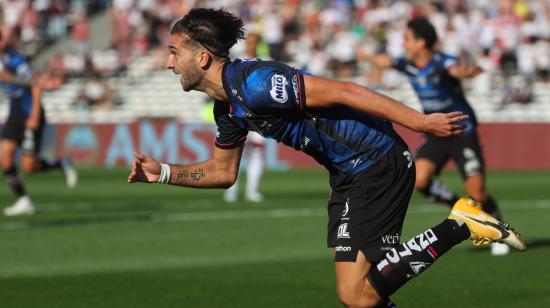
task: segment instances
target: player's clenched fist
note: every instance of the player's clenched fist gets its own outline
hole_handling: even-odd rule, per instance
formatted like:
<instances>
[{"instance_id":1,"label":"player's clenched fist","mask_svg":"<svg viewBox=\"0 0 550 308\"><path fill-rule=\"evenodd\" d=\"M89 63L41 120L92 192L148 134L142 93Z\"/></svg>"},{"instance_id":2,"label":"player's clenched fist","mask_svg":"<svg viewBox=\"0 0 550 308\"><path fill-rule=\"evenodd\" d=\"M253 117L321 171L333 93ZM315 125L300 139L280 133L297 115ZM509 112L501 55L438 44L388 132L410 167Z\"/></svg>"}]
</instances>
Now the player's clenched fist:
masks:
<instances>
[{"instance_id":1,"label":"player's clenched fist","mask_svg":"<svg viewBox=\"0 0 550 308\"><path fill-rule=\"evenodd\" d=\"M157 183L161 172L161 168L160 163L156 161L152 158L144 155L138 152L133 152L136 159L132 162L132 166L130 174L128 177L128 183L140 182L151 183Z\"/></svg>"}]
</instances>

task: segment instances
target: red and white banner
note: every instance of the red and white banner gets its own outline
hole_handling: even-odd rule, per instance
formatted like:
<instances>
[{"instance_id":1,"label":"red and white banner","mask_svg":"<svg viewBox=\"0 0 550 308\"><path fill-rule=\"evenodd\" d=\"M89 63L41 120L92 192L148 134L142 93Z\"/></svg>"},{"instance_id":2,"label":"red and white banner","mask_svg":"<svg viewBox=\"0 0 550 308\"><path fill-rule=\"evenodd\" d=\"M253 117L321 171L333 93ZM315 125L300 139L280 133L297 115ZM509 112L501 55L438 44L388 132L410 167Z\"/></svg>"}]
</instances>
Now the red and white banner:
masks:
<instances>
[{"instance_id":1,"label":"red and white banner","mask_svg":"<svg viewBox=\"0 0 550 308\"><path fill-rule=\"evenodd\" d=\"M75 125L64 124L52 125L49 129L51 137L56 136L55 152L59 155L66 153L72 155L77 164L86 165L108 166L108 167L129 165L133 157L135 149L162 161L185 164L206 160L210 157L214 142L215 127L202 124L182 124L172 120L142 120L128 124L91 124ZM491 169L541 169L550 170L550 124L481 124L479 130L487 167ZM298 167L312 168L317 166L316 162L302 153L270 140L266 143L265 156L268 169L284 169ZM414 152L421 142L423 136L397 126L398 131L403 137Z\"/></svg>"}]
</instances>

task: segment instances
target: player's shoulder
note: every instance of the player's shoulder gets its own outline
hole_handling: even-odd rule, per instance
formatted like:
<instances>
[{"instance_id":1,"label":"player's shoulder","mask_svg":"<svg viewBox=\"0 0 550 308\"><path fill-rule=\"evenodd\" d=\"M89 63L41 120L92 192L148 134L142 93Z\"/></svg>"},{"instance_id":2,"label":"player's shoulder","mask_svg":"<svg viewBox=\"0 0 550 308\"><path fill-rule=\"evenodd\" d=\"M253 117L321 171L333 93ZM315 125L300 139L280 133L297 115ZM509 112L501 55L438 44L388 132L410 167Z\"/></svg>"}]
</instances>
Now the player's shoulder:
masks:
<instances>
[{"instance_id":1,"label":"player's shoulder","mask_svg":"<svg viewBox=\"0 0 550 308\"><path fill-rule=\"evenodd\" d=\"M438 51L434 53L433 57L433 61L439 65L447 69L459 63L459 58L455 56Z\"/></svg>"},{"instance_id":2,"label":"player's shoulder","mask_svg":"<svg viewBox=\"0 0 550 308\"><path fill-rule=\"evenodd\" d=\"M249 108L258 108L275 107L280 108L279 104L284 104L291 100L296 99L299 95L300 83L301 81L299 75L305 73L298 70L283 63L274 61L264 61L260 59L237 59L230 63L226 77L232 86L230 91L237 92L241 96L237 99L243 99Z\"/></svg>"},{"instance_id":3,"label":"player's shoulder","mask_svg":"<svg viewBox=\"0 0 550 308\"><path fill-rule=\"evenodd\" d=\"M27 61L25 56L19 52L11 48L6 48L4 51L4 58L5 64L7 64L13 66L18 66L24 63Z\"/></svg>"},{"instance_id":4,"label":"player's shoulder","mask_svg":"<svg viewBox=\"0 0 550 308\"><path fill-rule=\"evenodd\" d=\"M229 64L228 73L238 82L253 83L262 81L266 78L271 78L273 74L286 74L294 70L294 69L284 63L273 61L267 61L257 58L253 59L239 58L234 60Z\"/></svg>"},{"instance_id":5,"label":"player's shoulder","mask_svg":"<svg viewBox=\"0 0 550 308\"><path fill-rule=\"evenodd\" d=\"M414 64L403 55L400 56L392 57L392 67L397 70L405 73L409 75L417 75L419 70L415 66Z\"/></svg>"}]
</instances>

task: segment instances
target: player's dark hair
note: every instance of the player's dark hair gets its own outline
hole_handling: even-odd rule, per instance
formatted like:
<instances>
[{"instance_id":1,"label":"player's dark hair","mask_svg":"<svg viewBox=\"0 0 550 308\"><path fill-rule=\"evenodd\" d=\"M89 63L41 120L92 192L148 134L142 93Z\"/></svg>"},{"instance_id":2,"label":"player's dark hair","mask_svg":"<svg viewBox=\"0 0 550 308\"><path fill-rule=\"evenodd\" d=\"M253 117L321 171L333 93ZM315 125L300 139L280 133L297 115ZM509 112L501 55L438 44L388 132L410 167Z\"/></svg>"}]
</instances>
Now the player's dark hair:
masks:
<instances>
[{"instance_id":1,"label":"player's dark hair","mask_svg":"<svg viewBox=\"0 0 550 308\"><path fill-rule=\"evenodd\" d=\"M222 9L195 8L190 10L188 14L183 17L174 24L171 30L170 34L180 33L184 33L194 41L201 45L214 55L221 58L226 58L229 54L229 50L239 39L243 39L245 36L242 19Z\"/></svg>"},{"instance_id":2,"label":"player's dark hair","mask_svg":"<svg viewBox=\"0 0 550 308\"><path fill-rule=\"evenodd\" d=\"M438 40L436 31L434 27L427 18L423 17L418 17L411 20L407 23L407 27L413 32L414 36L418 39L423 39L427 48L432 50Z\"/></svg>"}]
</instances>

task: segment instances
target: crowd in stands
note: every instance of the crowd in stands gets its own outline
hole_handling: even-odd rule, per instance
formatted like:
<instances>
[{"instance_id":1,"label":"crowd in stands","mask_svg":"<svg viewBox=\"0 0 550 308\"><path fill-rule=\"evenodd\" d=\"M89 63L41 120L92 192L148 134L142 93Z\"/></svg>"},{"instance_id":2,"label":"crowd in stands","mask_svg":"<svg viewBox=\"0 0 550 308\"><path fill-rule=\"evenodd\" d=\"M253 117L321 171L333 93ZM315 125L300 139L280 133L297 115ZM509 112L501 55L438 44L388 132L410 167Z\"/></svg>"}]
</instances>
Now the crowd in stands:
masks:
<instances>
[{"instance_id":1,"label":"crowd in stands","mask_svg":"<svg viewBox=\"0 0 550 308\"><path fill-rule=\"evenodd\" d=\"M133 24L134 42L135 47L126 49L135 51L141 45L140 52L158 47L156 67L162 68L168 29L171 22L193 6L223 7L241 16L245 21L248 34L256 35L259 39L257 54L261 57L284 61L306 69L314 74L338 78L350 78L362 75L364 82L373 86L396 87L402 83L397 74L390 72L380 72L356 61L356 49L363 48L372 53L384 52L396 57L403 54L402 39L407 20L422 15L427 16L436 27L440 40L439 49L470 63L478 63L487 73L484 79L491 78L491 74L505 80L501 84L516 85L503 89L504 96L503 100L527 102L531 100L531 85L534 80L548 81L550 65L550 1L540 0L525 1L517 0L444 0L440 1L338 0L311 1L289 0L275 1L257 0L179 1L161 1L152 9L138 1L133 3L133 9L140 12L141 19ZM245 52L244 42L232 49L232 56L242 56ZM490 89L489 81L483 81L481 77L477 87L480 92ZM121 0L130 8L132 0ZM522 78L508 82L518 73ZM142 36L148 32L147 40Z\"/></svg>"},{"instance_id":2,"label":"crowd in stands","mask_svg":"<svg viewBox=\"0 0 550 308\"><path fill-rule=\"evenodd\" d=\"M354 0L114 0L93 1L85 0L1 0L1 5L4 26L19 26L22 31L22 39L29 50L34 51L54 40L71 37L73 49L50 59L50 68L55 71L62 71L69 76L114 75L122 73L136 55L151 54L154 61L151 68L163 69L169 30L172 22L194 7L223 7L243 17L248 34L258 38L257 53L259 57L284 61L307 70L314 74L338 78L362 76L365 83L375 86L396 87L401 81L390 72L379 72L356 60L357 49L364 49L371 53L384 52L398 58L403 52L402 39L407 21L416 16L426 15L436 27L440 40L439 48L444 52L460 57L465 61L480 64L488 73L497 73L504 78L519 74L528 85L534 80L548 81L550 66L550 0L450 0L428 1ZM111 50L93 51L90 45L90 16L98 12L107 12L113 30L109 35ZM244 42L232 48L232 56L242 56L245 52Z\"/></svg>"},{"instance_id":3,"label":"crowd in stands","mask_svg":"<svg viewBox=\"0 0 550 308\"><path fill-rule=\"evenodd\" d=\"M0 17L3 29L18 27L21 31L21 40L24 53L30 56L36 54L39 50L57 40L65 38L71 34L76 41L86 40L88 35L87 22L87 17L97 12L104 10L107 6L107 1L69 0L2 0L0 3L1 12Z\"/></svg>"}]
</instances>

